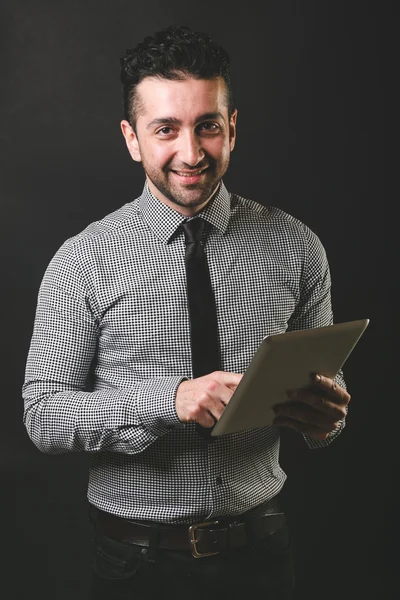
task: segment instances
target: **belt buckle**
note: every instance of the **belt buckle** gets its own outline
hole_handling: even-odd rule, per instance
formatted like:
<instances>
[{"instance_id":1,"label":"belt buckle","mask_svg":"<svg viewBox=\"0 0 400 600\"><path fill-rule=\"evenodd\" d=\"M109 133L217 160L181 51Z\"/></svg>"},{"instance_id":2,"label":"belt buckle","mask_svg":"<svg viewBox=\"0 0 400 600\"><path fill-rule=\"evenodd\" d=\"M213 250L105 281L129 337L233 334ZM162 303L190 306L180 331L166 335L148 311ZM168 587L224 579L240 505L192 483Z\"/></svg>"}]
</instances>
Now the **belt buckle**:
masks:
<instances>
[{"instance_id":1,"label":"belt buckle","mask_svg":"<svg viewBox=\"0 0 400 600\"><path fill-rule=\"evenodd\" d=\"M188 530L191 547L191 553L194 558L201 558L206 556L210 556L219 554L219 552L199 552L197 545L198 541L196 538L196 531L199 529L204 529L211 526L215 525L219 523L218 521L213 521L209 522L199 523L189 526Z\"/></svg>"}]
</instances>

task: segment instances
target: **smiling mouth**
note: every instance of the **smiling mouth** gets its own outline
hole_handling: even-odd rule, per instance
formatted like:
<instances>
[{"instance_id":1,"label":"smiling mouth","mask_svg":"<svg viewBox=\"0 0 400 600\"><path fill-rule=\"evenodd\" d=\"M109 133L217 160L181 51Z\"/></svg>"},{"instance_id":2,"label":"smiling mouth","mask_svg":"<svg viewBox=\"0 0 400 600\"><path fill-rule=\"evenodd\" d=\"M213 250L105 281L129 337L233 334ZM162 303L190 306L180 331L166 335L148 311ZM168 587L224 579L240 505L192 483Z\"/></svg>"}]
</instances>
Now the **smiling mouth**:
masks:
<instances>
[{"instance_id":1,"label":"smiling mouth","mask_svg":"<svg viewBox=\"0 0 400 600\"><path fill-rule=\"evenodd\" d=\"M208 168L209 167L207 167L200 169L191 171L189 172L185 171L181 171L173 170L174 173L180 176L189 178L191 177L195 177L199 176L205 172Z\"/></svg>"}]
</instances>

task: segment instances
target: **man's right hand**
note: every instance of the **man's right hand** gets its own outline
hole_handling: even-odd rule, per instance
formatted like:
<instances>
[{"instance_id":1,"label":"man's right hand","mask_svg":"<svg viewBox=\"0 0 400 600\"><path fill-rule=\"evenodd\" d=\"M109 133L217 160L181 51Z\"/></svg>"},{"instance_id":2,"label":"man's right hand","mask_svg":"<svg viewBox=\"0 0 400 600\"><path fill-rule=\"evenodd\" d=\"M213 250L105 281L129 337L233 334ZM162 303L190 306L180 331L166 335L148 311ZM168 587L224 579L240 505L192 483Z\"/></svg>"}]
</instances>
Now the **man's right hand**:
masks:
<instances>
[{"instance_id":1,"label":"man's right hand","mask_svg":"<svg viewBox=\"0 0 400 600\"><path fill-rule=\"evenodd\" d=\"M209 428L213 427L218 420L232 396L243 375L235 373L220 371L216 371L207 375L190 380L183 381L178 387L176 397L176 410L178 418L184 423L195 422L204 427Z\"/></svg>"}]
</instances>

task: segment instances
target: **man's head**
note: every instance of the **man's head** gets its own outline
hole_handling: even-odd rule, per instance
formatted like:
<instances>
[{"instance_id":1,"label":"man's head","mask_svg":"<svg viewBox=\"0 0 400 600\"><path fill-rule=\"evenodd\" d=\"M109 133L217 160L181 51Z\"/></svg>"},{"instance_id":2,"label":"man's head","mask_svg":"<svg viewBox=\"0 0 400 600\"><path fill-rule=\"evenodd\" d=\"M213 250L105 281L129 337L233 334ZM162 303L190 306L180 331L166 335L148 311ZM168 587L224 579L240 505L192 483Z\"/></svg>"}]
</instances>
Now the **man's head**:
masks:
<instances>
[{"instance_id":1,"label":"man's head","mask_svg":"<svg viewBox=\"0 0 400 600\"><path fill-rule=\"evenodd\" d=\"M142 162L150 189L158 199L187 215L193 214L204 206L216 189L229 164L230 153L234 147L236 131L236 111L233 107L229 68L229 57L221 47L215 45L208 35L192 31L186 27L170 27L164 31L156 33L154 37L148 37L133 49L127 51L121 62L121 75L126 120L121 121L121 128L131 155L134 160Z\"/></svg>"},{"instance_id":2,"label":"man's head","mask_svg":"<svg viewBox=\"0 0 400 600\"><path fill-rule=\"evenodd\" d=\"M213 43L211 36L204 33L196 32L184 26L171 27L147 37L135 47L126 51L125 55L121 59L121 77L125 118L135 132L137 117L141 109L140 95L136 92L138 85L145 77L154 77L172 80L179 80L183 78L209 79L221 76L225 83L226 101L230 118L234 110L230 74L230 60L226 51L221 47Z\"/></svg>"}]
</instances>

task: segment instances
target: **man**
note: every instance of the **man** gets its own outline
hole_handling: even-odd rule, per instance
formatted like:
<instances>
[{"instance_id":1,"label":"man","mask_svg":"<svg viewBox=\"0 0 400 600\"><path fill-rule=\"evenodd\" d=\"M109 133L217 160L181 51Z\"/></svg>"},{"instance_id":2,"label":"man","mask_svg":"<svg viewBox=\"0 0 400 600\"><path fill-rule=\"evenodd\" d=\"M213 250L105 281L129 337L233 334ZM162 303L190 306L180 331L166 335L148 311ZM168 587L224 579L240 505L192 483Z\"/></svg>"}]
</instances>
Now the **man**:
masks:
<instances>
[{"instance_id":1,"label":"man","mask_svg":"<svg viewBox=\"0 0 400 600\"><path fill-rule=\"evenodd\" d=\"M87 451L91 458L88 493L94 537L92 598L157 598L166 591L174 598L290 598L293 587L293 569L289 530L277 498L287 476L279 466L279 426L288 426L300 432L311 449L329 444L343 429L349 396L341 373L335 381L316 375L307 389L295 391L289 402L277 407L274 426L211 438L207 435L225 408L264 335L332 324L329 266L320 240L306 226L277 208L266 207L228 192L222 180L235 145L237 112L232 101L228 55L207 36L184 27L171 27L141 42L121 59L125 117L120 126L133 161L142 162L146 177L142 195L65 242L49 264L41 285L23 392L25 403L24 421L30 437L41 451L53 453ZM196 296L188 297L193 280L188 267L190 242L195 244L201 265L205 251L208 273L198 291L197 311L202 311L207 286L210 281L216 317L214 329L207 330L206 347L198 356L191 333L196 329ZM188 225L203 228L202 245L187 238ZM197 369L198 360L208 361L217 338L217 353L208 364L218 366ZM209 317L203 312L198 335Z\"/></svg>"}]
</instances>

